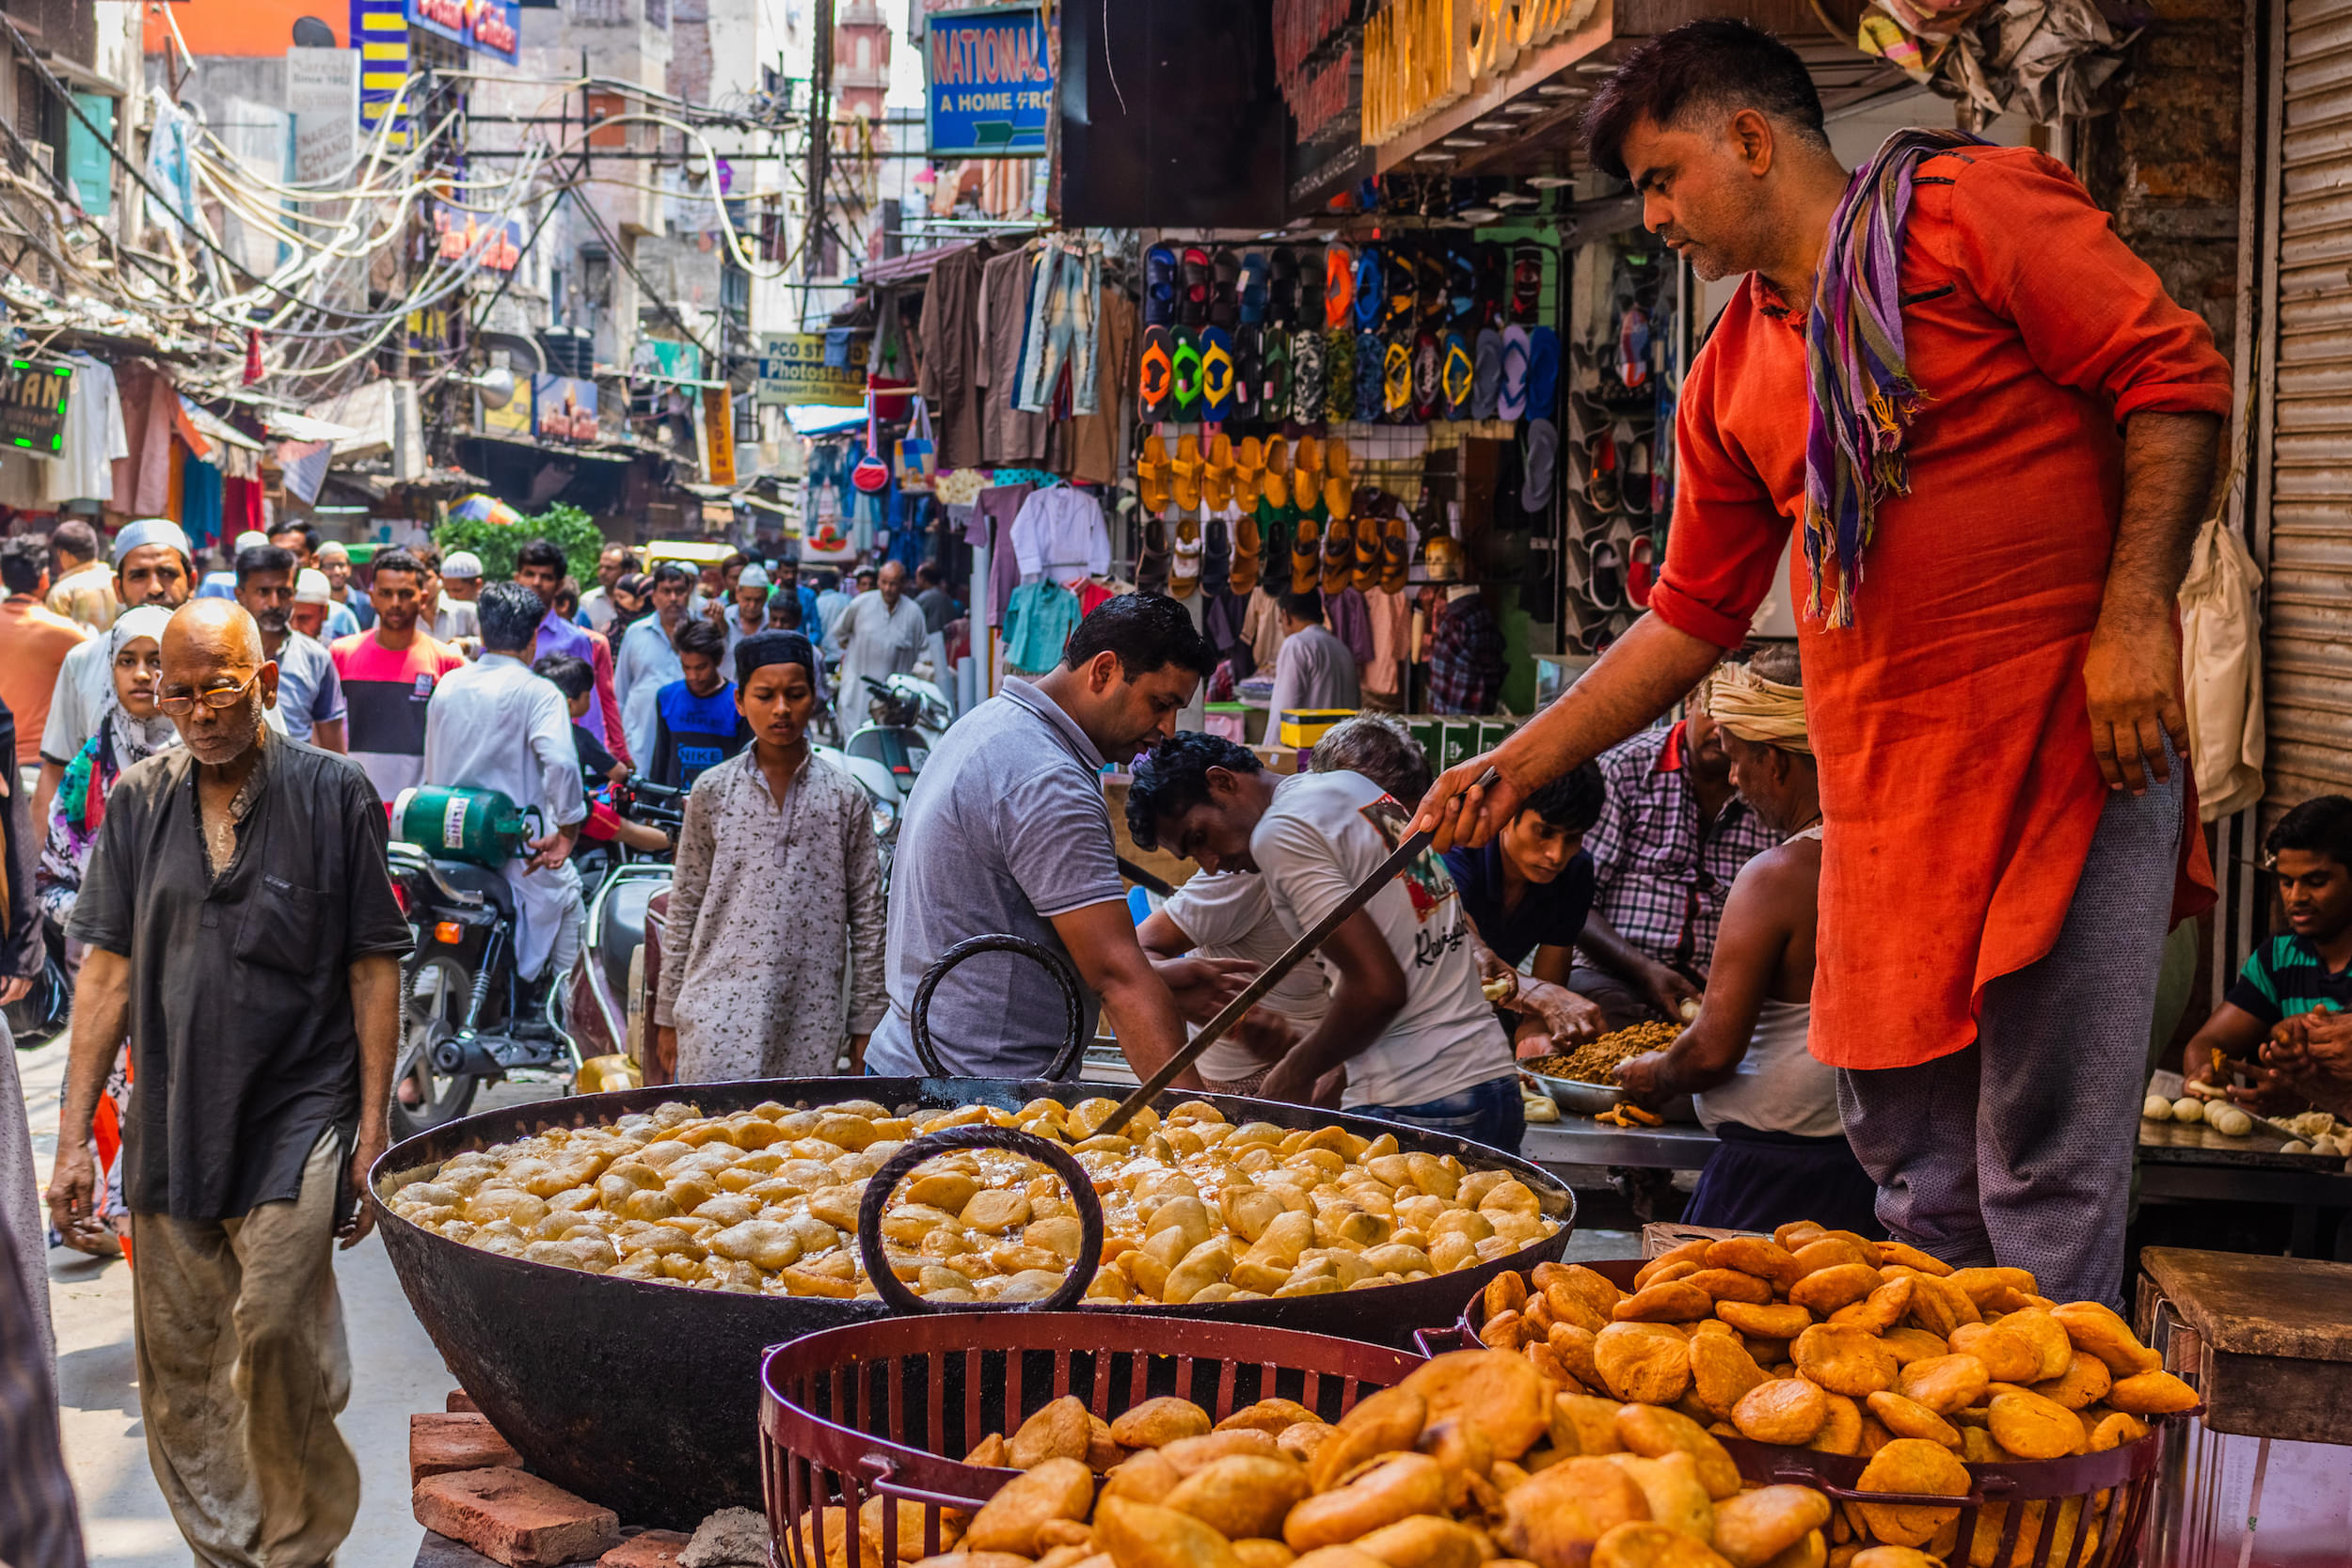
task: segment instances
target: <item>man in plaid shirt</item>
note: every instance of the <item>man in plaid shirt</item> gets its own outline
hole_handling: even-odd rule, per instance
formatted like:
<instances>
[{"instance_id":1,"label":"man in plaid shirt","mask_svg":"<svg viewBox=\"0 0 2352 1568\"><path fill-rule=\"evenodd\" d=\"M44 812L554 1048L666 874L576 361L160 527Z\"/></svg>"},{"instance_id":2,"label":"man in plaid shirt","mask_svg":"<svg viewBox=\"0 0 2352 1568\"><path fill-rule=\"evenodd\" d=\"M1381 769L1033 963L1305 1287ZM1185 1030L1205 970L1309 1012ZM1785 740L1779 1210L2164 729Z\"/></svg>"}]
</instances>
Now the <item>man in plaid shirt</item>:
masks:
<instances>
[{"instance_id":1,"label":"man in plaid shirt","mask_svg":"<svg viewBox=\"0 0 2352 1568\"><path fill-rule=\"evenodd\" d=\"M1653 1017L1680 1018L1685 1000L1696 1001L1712 957L1724 899L1741 865L1780 839L1736 794L1717 725L1694 701L1683 720L1667 728L1648 730L1603 753L1599 759L1607 788L1607 804L1584 841L1597 873L1594 906L1578 942L1581 961L1568 975L1567 988L1598 1005L1611 1030Z\"/></svg>"},{"instance_id":2,"label":"man in plaid shirt","mask_svg":"<svg viewBox=\"0 0 2352 1568\"><path fill-rule=\"evenodd\" d=\"M1506 662L1502 634L1493 615L1475 588L1455 588L1437 622L1430 644L1429 699L1431 711L1441 714L1485 714L1492 711L1503 679Z\"/></svg>"}]
</instances>

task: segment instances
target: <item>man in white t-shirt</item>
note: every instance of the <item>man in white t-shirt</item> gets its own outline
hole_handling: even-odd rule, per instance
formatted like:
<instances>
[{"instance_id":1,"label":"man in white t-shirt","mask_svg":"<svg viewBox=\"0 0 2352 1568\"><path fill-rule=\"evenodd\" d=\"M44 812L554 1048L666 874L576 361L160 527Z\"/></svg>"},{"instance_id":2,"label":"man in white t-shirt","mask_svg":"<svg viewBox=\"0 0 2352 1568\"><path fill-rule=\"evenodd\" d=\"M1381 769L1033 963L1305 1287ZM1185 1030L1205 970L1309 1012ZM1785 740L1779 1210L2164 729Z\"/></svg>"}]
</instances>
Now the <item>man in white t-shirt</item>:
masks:
<instances>
[{"instance_id":1,"label":"man in white t-shirt","mask_svg":"<svg viewBox=\"0 0 2352 1568\"><path fill-rule=\"evenodd\" d=\"M1450 877L1436 856L1425 854L1336 929L1317 951L1331 976L1330 999L1322 1019L1267 1073L1258 1092L1263 1098L1305 1102L1339 1069L1345 1069L1344 1108L1516 1151L1525 1126L1510 1046L1483 993L1468 920ZM1410 812L1360 774L1339 772L1276 778L1247 747L1217 737L1185 732L1135 763L1126 807L1130 833L1143 848L1163 847L1211 872L1254 872L1263 879L1272 909L1293 941L1331 911L1404 840Z\"/></svg>"},{"instance_id":2,"label":"man in white t-shirt","mask_svg":"<svg viewBox=\"0 0 2352 1568\"><path fill-rule=\"evenodd\" d=\"M1237 870L1198 874L1174 892L1136 930L1141 946L1155 959L1185 957L1247 960L1256 969L1265 969L1296 940L1274 910L1263 877ZM1254 1096L1273 1064L1319 1024L1329 1005L1329 988L1318 963L1303 962L1285 975L1225 1038L1209 1047L1195 1066L1211 1091Z\"/></svg>"}]
</instances>

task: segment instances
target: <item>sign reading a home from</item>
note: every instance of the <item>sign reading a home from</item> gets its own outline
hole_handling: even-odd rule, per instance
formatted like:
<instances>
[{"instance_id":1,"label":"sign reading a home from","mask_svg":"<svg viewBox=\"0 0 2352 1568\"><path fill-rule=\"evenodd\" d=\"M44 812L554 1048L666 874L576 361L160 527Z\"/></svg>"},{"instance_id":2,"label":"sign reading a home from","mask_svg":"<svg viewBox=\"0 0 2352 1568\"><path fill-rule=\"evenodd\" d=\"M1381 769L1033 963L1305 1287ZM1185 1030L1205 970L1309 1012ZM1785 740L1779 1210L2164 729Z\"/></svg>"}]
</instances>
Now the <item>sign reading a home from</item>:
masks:
<instances>
[{"instance_id":1,"label":"sign reading a home from","mask_svg":"<svg viewBox=\"0 0 2352 1568\"><path fill-rule=\"evenodd\" d=\"M1003 7L939 14L926 18L929 150L931 158L1038 155L1045 152L1047 125L1054 107L1055 86L1041 12L1030 8Z\"/></svg>"}]
</instances>

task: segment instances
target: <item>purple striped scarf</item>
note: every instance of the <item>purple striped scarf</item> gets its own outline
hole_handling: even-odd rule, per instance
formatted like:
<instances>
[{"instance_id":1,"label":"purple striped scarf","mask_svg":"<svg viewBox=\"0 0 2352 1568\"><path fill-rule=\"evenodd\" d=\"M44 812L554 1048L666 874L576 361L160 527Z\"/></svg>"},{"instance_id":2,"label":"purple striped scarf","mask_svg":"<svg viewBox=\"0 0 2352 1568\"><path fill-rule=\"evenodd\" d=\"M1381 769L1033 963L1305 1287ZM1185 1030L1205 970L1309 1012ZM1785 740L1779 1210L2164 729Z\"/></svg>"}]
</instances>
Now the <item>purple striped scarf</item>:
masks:
<instances>
[{"instance_id":1,"label":"purple striped scarf","mask_svg":"<svg viewBox=\"0 0 2352 1568\"><path fill-rule=\"evenodd\" d=\"M1806 342L1810 386L1804 539L1809 572L1807 617L1824 617L1831 627L1851 626L1865 550L1872 537L1875 505L1883 497L1909 493L1903 445L1912 420L1926 401L1907 370L1899 297L1899 272L1917 165L1953 148L1984 144L1981 138L1951 130L1908 129L1892 135L1867 164L1856 171L1835 214L1807 323Z\"/></svg>"}]
</instances>

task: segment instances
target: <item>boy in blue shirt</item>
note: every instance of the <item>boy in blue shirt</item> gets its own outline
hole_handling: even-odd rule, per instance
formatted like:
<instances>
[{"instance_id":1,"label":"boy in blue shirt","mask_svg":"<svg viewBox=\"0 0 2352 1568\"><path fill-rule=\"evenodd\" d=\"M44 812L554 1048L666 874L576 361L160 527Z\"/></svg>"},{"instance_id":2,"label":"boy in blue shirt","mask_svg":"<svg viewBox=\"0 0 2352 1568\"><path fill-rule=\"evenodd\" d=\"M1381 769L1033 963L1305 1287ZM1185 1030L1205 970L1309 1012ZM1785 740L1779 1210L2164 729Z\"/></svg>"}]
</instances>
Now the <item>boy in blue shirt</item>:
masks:
<instances>
[{"instance_id":1,"label":"boy in blue shirt","mask_svg":"<svg viewBox=\"0 0 2352 1568\"><path fill-rule=\"evenodd\" d=\"M679 627L673 641L684 677L661 688L657 696L657 727L650 777L659 784L689 790L700 774L740 751L750 738L750 729L736 706L733 684L724 679L722 667L727 652L727 635L721 626L698 619Z\"/></svg>"}]
</instances>

